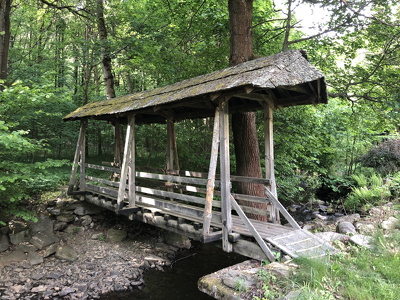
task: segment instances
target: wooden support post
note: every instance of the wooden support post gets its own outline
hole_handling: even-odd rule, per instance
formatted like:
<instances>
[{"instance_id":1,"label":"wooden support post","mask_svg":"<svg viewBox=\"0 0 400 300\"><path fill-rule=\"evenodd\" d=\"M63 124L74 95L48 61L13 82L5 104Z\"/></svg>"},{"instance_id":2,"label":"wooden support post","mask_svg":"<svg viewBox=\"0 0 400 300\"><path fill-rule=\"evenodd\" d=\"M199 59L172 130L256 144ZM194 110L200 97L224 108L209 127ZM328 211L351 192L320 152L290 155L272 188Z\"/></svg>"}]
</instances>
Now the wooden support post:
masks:
<instances>
[{"instance_id":1,"label":"wooden support post","mask_svg":"<svg viewBox=\"0 0 400 300\"><path fill-rule=\"evenodd\" d=\"M127 138L128 136L128 129L131 133L129 134L131 135L130 142L130 158L131 162L129 168L128 178L129 182L128 181L129 191L129 208L131 208L135 207L136 197L136 163L136 159L135 146L136 142L135 135L135 115L134 115L129 118L129 120L127 132Z\"/></svg>"},{"instance_id":2,"label":"wooden support post","mask_svg":"<svg viewBox=\"0 0 400 300\"><path fill-rule=\"evenodd\" d=\"M80 158L82 151L82 144L84 147L85 143L86 129L86 125L87 121L85 120L81 120L80 125L80 129L78 137L74 159L72 166L71 175L68 188L68 194L69 194L73 193L75 188L76 182L76 178L78 167L80 162Z\"/></svg>"},{"instance_id":3,"label":"wooden support post","mask_svg":"<svg viewBox=\"0 0 400 300\"><path fill-rule=\"evenodd\" d=\"M124 205L125 191L126 187L129 168L132 163L132 145L134 129L134 124L135 120L133 116L129 117L128 125L126 133L126 138L123 157L121 170L119 187L117 201L118 210L122 209ZM134 186L133 190L136 188ZM131 203L131 198L130 201Z\"/></svg>"},{"instance_id":4,"label":"wooden support post","mask_svg":"<svg viewBox=\"0 0 400 300\"><path fill-rule=\"evenodd\" d=\"M174 148L173 146L174 142L173 140L174 136L173 131L174 133L174 123L172 119L173 118L168 118L167 121L167 154L166 167L167 171L175 169L174 168Z\"/></svg>"},{"instance_id":5,"label":"wooden support post","mask_svg":"<svg viewBox=\"0 0 400 300\"><path fill-rule=\"evenodd\" d=\"M221 189L221 207L222 229L222 242L223 250L227 252L232 252L232 245L229 240L229 234L232 230L231 203L231 195L230 191L231 187L230 176L230 164L229 141L229 114L228 99L224 98L219 101L220 119L220 155Z\"/></svg>"},{"instance_id":6,"label":"wooden support post","mask_svg":"<svg viewBox=\"0 0 400 300\"><path fill-rule=\"evenodd\" d=\"M85 191L86 189L86 167L85 163L86 155L86 134L87 120L85 120L84 123L83 128L84 128L82 136L82 143L80 149L80 182L79 187L80 185L80 191Z\"/></svg>"},{"instance_id":7,"label":"wooden support post","mask_svg":"<svg viewBox=\"0 0 400 300\"><path fill-rule=\"evenodd\" d=\"M119 119L117 119L114 125L114 136L115 140L114 151L114 165L121 168L123 156L123 152L122 152L124 148L123 141L123 137L122 128Z\"/></svg>"},{"instance_id":8,"label":"wooden support post","mask_svg":"<svg viewBox=\"0 0 400 300\"><path fill-rule=\"evenodd\" d=\"M273 109L271 101L270 103L264 103L264 127L265 149L265 168L266 172L265 177L271 181L268 187L272 194L277 198L277 194L275 177L274 170L274 153L273 130ZM274 223L280 223L279 214L279 210L273 205L269 208L270 212L271 221Z\"/></svg>"},{"instance_id":9,"label":"wooden support post","mask_svg":"<svg viewBox=\"0 0 400 300\"><path fill-rule=\"evenodd\" d=\"M180 168L179 164L177 146L176 142L176 138L175 125L172 117L168 117L167 120L167 138L168 142L167 155L167 170L179 170Z\"/></svg>"},{"instance_id":10,"label":"wooden support post","mask_svg":"<svg viewBox=\"0 0 400 300\"><path fill-rule=\"evenodd\" d=\"M219 141L219 131L220 113L218 107L215 111L214 124L213 133L211 154L210 161L208 176L206 190L205 207L204 211L203 228L203 236L209 235L210 231L210 227L212 215L212 204L214 192L215 179L217 163L218 159Z\"/></svg>"}]
</instances>

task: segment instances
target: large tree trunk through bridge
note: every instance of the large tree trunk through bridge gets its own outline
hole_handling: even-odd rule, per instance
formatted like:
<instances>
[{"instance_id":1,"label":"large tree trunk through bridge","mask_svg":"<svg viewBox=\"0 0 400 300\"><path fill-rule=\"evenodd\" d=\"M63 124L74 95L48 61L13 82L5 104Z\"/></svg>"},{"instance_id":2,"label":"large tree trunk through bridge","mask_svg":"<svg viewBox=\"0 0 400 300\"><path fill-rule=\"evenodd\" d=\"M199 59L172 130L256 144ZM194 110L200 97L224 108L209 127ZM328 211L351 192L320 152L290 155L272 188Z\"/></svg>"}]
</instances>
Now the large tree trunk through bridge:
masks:
<instances>
[{"instance_id":1,"label":"large tree trunk through bridge","mask_svg":"<svg viewBox=\"0 0 400 300\"><path fill-rule=\"evenodd\" d=\"M252 177L262 178L259 148L256 129L256 120L255 113L251 112L244 113L240 112L232 114L232 126L236 159L236 171L237 175ZM230 35L230 65L233 66L251 60L253 55L252 48L252 18L253 0L229 0L228 9L229 7ZM264 189L263 185L257 184L240 183L237 187L239 193L257 196L265 197ZM249 217L261 220L267 220L267 204L257 204L257 208L265 209L265 216L248 214Z\"/></svg>"}]
</instances>

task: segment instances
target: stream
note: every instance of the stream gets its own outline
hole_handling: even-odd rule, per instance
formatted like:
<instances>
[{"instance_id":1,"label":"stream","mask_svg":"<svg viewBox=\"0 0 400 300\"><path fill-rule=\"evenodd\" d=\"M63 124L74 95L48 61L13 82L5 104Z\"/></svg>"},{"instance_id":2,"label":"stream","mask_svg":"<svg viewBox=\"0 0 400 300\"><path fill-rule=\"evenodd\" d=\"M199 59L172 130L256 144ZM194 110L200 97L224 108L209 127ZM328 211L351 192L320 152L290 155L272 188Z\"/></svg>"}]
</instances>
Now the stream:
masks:
<instances>
[{"instance_id":1,"label":"stream","mask_svg":"<svg viewBox=\"0 0 400 300\"><path fill-rule=\"evenodd\" d=\"M154 269L148 270L144 276L145 286L142 290L137 289L132 292L118 293L112 293L104 296L100 299L110 299L114 300L121 299L126 299L145 300L152 299L157 300L161 299L182 300L209 300L213 298L199 291L197 287L197 282L200 277L214 272L221 269L247 260L249 258L233 253L227 253L222 251L222 249L212 244L193 243L194 247L188 250L182 251L174 264L169 268L165 268L164 272Z\"/></svg>"}]
</instances>

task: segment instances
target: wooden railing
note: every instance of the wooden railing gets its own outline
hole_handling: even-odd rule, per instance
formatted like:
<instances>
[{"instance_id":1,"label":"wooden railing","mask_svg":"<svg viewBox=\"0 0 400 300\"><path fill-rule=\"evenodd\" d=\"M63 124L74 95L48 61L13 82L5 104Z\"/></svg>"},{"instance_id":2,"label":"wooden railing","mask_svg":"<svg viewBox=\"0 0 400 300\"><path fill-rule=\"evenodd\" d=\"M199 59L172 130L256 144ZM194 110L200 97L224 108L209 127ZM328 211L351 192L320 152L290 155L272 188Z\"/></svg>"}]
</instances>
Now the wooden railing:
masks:
<instances>
[{"instance_id":1,"label":"wooden railing","mask_svg":"<svg viewBox=\"0 0 400 300\"><path fill-rule=\"evenodd\" d=\"M145 171L139 170L135 172L136 205L141 205L152 206L172 211L171 214L187 214L187 217L191 217L196 219L203 218L206 194L207 178L207 173L199 172L156 169L144 168ZM86 190L95 193L114 199L118 198L118 189L121 183L111 180L115 175L120 173L120 168L111 166L91 164L85 164L86 172L84 185ZM242 209L245 213L258 214L260 215L265 214L265 210L252 207L254 203L263 203L270 202L265 198L233 193L233 197L237 200L248 203L248 206L242 204ZM222 204L219 200L221 193L219 189L220 186L219 175L216 175L215 185L213 194L212 207L214 212L219 212ZM237 176L231 175L231 182L250 182L268 185L270 181L265 179ZM219 214L214 214L212 222L220 222ZM128 188L127 184L124 202L127 206Z\"/></svg>"}]
</instances>

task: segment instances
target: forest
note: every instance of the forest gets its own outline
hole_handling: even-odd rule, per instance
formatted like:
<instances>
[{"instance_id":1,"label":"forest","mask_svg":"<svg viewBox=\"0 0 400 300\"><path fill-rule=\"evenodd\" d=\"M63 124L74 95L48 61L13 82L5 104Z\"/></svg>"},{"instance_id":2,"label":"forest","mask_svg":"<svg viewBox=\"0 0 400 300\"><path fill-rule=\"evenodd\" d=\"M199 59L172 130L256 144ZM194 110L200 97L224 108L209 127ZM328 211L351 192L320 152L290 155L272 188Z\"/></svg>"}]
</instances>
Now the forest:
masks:
<instances>
[{"instance_id":1,"label":"forest","mask_svg":"<svg viewBox=\"0 0 400 300\"><path fill-rule=\"evenodd\" d=\"M84 104L155 88L228 67L230 59L230 34L228 1L206 0L0 0L0 212L30 218L29 205L44 191L67 183L79 130L77 122L63 122L62 117ZM341 202L346 210L353 211L399 197L400 191L400 12L398 2L393 0L254 0L252 11L253 56L258 58L293 49L304 49L310 62L325 74L329 100L327 105L291 107L275 111L275 168L279 198L288 204L306 201L318 197L330 197ZM211 146L212 122L208 119L182 121L176 126L181 169L201 171L207 170L209 150ZM137 126L137 162L143 166L164 167L166 146L164 124L154 124L150 126ZM112 159L114 150L113 129L100 121L88 126L89 157L94 160ZM257 117L257 134L262 135L262 117Z\"/></svg>"}]
</instances>

